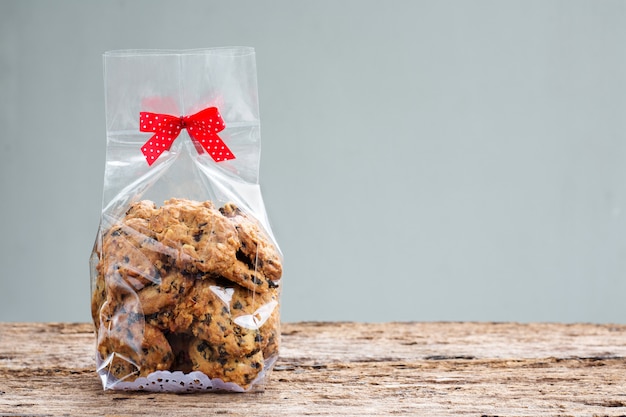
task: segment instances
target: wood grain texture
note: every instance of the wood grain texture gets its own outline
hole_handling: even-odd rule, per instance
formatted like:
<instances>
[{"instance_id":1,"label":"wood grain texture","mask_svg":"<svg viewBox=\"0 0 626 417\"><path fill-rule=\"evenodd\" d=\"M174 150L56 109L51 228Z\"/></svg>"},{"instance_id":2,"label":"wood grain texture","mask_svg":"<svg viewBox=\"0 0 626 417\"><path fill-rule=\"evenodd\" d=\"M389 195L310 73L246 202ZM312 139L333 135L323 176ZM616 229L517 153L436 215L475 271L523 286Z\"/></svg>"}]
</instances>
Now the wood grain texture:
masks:
<instances>
[{"instance_id":1,"label":"wood grain texture","mask_svg":"<svg viewBox=\"0 0 626 417\"><path fill-rule=\"evenodd\" d=\"M251 416L343 415L350 416L412 415L433 416L626 416L626 325L479 323L313 323L284 324L281 356L264 392L245 394L210 393L190 394L103 392L94 368L94 338L90 324L36 323L0 323L0 416L125 416L148 415L188 416L202 415Z\"/></svg>"}]
</instances>

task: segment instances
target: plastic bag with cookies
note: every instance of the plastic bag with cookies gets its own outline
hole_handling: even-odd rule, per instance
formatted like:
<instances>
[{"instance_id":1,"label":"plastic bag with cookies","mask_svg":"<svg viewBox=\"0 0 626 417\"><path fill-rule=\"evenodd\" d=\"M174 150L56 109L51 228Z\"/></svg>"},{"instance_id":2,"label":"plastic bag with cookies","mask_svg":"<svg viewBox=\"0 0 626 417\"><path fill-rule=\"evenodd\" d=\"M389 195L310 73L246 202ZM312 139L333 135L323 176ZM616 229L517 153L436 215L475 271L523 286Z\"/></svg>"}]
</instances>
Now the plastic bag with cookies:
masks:
<instances>
[{"instance_id":1,"label":"plastic bag with cookies","mask_svg":"<svg viewBox=\"0 0 626 417\"><path fill-rule=\"evenodd\" d=\"M178 51L144 50L111 51L104 54L107 141L102 213L90 261L92 317L96 328L96 367L105 389L185 392L215 390L246 392L263 389L278 355L280 340L280 288L283 259L270 227L259 186L260 126L257 93L255 53L251 47L236 47Z\"/></svg>"}]
</instances>

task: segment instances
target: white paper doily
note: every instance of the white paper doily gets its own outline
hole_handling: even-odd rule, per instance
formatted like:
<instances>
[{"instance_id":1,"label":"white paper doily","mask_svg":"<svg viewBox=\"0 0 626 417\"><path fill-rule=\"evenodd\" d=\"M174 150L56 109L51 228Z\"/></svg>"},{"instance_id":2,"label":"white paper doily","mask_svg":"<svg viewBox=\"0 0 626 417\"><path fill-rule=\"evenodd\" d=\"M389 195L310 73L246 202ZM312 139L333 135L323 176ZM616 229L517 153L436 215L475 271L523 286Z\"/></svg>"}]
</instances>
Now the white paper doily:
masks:
<instances>
[{"instance_id":1,"label":"white paper doily","mask_svg":"<svg viewBox=\"0 0 626 417\"><path fill-rule=\"evenodd\" d=\"M180 393L184 392L215 391L246 392L247 390L236 384L231 382L225 382L218 378L211 379L203 373L196 371L186 374L180 371L156 371L150 374L146 377L139 377L133 381L118 380L102 367L99 367L99 373L105 390L111 389L116 390L162 392L173 392ZM253 389L265 379L267 372L272 369L277 357L275 356L265 361L264 368L250 385L249 390ZM100 364L102 359L98 358Z\"/></svg>"}]
</instances>

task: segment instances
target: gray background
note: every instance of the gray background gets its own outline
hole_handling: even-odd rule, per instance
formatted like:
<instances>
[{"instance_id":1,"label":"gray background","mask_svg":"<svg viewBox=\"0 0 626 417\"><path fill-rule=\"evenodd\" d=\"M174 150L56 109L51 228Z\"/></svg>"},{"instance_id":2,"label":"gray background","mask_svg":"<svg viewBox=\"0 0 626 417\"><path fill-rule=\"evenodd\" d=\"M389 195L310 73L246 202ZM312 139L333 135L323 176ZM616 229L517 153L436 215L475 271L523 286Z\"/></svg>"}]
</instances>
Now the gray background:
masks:
<instances>
[{"instance_id":1,"label":"gray background","mask_svg":"<svg viewBox=\"0 0 626 417\"><path fill-rule=\"evenodd\" d=\"M267 210L285 258L283 320L317 320L441 320L626 322L626 283L626 1L233 1L0 1L0 321L89 321L88 260L100 216L105 146L102 52L130 48L194 48L242 44L256 47L263 142L261 181Z\"/></svg>"}]
</instances>

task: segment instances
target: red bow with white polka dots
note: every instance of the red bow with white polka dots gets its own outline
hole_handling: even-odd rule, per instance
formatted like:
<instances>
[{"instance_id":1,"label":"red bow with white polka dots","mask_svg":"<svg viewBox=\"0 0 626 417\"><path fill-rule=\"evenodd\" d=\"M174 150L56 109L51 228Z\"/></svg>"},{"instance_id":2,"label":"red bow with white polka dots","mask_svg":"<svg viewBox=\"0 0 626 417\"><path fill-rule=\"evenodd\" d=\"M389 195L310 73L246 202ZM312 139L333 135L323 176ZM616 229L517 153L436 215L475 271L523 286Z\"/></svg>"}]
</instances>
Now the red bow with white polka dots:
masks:
<instances>
[{"instance_id":1,"label":"red bow with white polka dots","mask_svg":"<svg viewBox=\"0 0 626 417\"><path fill-rule=\"evenodd\" d=\"M204 149L217 162L236 158L217 134L225 128L224 122L216 107L210 107L190 116L182 116L178 117L169 115L146 112L140 112L140 132L156 132L140 149L146 158L148 165L152 165L163 152L169 150L173 142L178 136L183 128L186 128L200 154Z\"/></svg>"}]
</instances>

